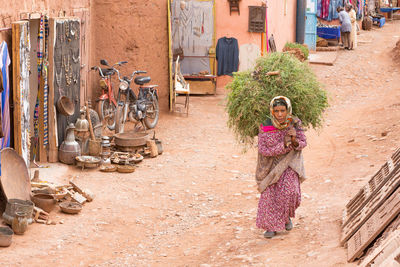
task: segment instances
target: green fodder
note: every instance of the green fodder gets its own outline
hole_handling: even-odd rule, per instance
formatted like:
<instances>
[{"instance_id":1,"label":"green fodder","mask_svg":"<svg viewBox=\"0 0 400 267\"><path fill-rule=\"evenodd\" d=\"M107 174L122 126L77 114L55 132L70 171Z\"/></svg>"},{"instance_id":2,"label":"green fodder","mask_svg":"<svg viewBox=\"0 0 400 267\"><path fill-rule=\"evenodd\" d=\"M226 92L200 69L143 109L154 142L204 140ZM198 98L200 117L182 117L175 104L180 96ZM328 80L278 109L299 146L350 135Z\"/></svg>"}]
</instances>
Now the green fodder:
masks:
<instances>
[{"instance_id":1,"label":"green fodder","mask_svg":"<svg viewBox=\"0 0 400 267\"><path fill-rule=\"evenodd\" d=\"M293 114L301 119L304 127L308 128L310 127L317 128L322 125L322 114L328 105L326 93L322 88L315 75L308 65L301 62L289 54L285 53L273 53L264 57L260 57L257 61L254 71L240 72L234 73L234 77L231 83L227 85L228 93L226 110L228 114L228 125L234 132L239 142L246 146L252 144L255 136L258 134L260 124L270 117L269 104L272 98L280 95L288 97L291 101L293 109ZM272 71L279 71L279 75L266 75Z\"/></svg>"},{"instance_id":2,"label":"green fodder","mask_svg":"<svg viewBox=\"0 0 400 267\"><path fill-rule=\"evenodd\" d=\"M303 53L305 57L305 59L308 59L309 54L309 50L305 45L297 43L293 43L287 42L284 47L291 48L299 48Z\"/></svg>"}]
</instances>

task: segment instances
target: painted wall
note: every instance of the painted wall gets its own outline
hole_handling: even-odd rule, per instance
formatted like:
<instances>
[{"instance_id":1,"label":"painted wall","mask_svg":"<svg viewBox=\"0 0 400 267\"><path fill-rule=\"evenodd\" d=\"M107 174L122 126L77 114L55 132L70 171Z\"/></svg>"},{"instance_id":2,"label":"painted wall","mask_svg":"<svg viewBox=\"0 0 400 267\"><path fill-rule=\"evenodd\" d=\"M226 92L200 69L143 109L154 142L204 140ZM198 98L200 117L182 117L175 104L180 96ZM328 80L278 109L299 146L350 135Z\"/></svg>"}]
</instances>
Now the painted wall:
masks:
<instances>
[{"instance_id":1,"label":"painted wall","mask_svg":"<svg viewBox=\"0 0 400 267\"><path fill-rule=\"evenodd\" d=\"M129 75L135 70L145 70L152 80L151 83L159 85L159 96L160 108L163 112L168 110L169 96L168 63L168 40L167 17L167 0L161 0L146 1L138 0L122 0L118 1L102 0L92 0L93 3L91 7L92 15L92 28L94 36L94 54L90 63L98 65L99 60L103 58L112 63L125 60L129 63L120 69L125 76ZM99 95L98 82L98 74L92 73L92 85L94 98Z\"/></svg>"},{"instance_id":2,"label":"painted wall","mask_svg":"<svg viewBox=\"0 0 400 267\"><path fill-rule=\"evenodd\" d=\"M229 2L226 0L216 0L216 39L226 36L234 37L238 39L239 47L243 44L250 43L256 44L261 48L261 33L254 33L248 32L248 24L249 10L248 6L259 6L265 1L257 0L250 0L240 1L240 16L237 12L233 12L230 16L229 9ZM295 42L296 32L296 0L274 0L267 3L268 36L273 34L278 52L281 51L286 42ZM217 78L217 84L218 92L221 92L226 84L231 80L231 76L221 76Z\"/></svg>"}]
</instances>

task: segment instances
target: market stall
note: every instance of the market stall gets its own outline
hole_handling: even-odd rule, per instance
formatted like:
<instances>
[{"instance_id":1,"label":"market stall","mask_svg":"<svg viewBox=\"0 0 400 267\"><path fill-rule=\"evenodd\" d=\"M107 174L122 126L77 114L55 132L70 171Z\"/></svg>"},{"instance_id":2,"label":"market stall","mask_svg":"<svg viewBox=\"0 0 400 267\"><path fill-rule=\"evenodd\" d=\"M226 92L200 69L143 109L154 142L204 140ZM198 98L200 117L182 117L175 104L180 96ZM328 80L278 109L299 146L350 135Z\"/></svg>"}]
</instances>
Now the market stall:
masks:
<instances>
[{"instance_id":1,"label":"market stall","mask_svg":"<svg viewBox=\"0 0 400 267\"><path fill-rule=\"evenodd\" d=\"M29 15L28 19L12 23L13 47L13 79L14 123L14 146L16 150L24 159L28 167L30 161L48 162L48 156L52 162L57 161L57 147L64 139L68 120L75 121L79 114L80 100L80 25L79 19L71 18L49 18L45 14ZM75 105L75 111L68 119L56 110L57 101L64 95L69 97Z\"/></svg>"}]
</instances>

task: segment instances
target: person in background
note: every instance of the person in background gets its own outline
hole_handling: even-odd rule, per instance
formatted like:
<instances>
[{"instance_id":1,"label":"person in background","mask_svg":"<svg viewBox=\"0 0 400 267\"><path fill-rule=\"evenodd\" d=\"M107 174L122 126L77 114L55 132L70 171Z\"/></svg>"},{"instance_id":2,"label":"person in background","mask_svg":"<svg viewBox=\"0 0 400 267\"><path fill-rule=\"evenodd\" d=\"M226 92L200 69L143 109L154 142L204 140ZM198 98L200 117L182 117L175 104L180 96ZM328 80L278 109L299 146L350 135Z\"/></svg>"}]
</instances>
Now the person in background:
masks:
<instances>
[{"instance_id":1,"label":"person in background","mask_svg":"<svg viewBox=\"0 0 400 267\"><path fill-rule=\"evenodd\" d=\"M352 26L350 36L350 49L354 49L357 48L357 24L356 26L357 21L357 17L356 12L354 8L351 4L347 4L349 5L346 5L346 10L349 15L351 22Z\"/></svg>"},{"instance_id":2,"label":"person in background","mask_svg":"<svg viewBox=\"0 0 400 267\"><path fill-rule=\"evenodd\" d=\"M348 13L341 7L339 7L338 6L337 11L339 14L339 19L341 26L341 37L344 48L345 49L349 50L351 46L350 41L350 33L352 29L352 27L350 17Z\"/></svg>"},{"instance_id":3,"label":"person in background","mask_svg":"<svg viewBox=\"0 0 400 267\"><path fill-rule=\"evenodd\" d=\"M256 179L258 190L261 194L259 202L256 223L257 227L265 230L264 235L265 238L271 238L275 236L276 232L285 230L289 231L294 227L291 220L295 215L295 210L299 207L301 200L301 195L300 184L305 178L305 174L302 154L301 150L306 146L306 138L301 127L301 121L292 115L292 109L290 100L283 96L278 96L273 98L270 104L270 119L260 126L260 131L258 137L258 156L256 174Z\"/></svg>"}]
</instances>

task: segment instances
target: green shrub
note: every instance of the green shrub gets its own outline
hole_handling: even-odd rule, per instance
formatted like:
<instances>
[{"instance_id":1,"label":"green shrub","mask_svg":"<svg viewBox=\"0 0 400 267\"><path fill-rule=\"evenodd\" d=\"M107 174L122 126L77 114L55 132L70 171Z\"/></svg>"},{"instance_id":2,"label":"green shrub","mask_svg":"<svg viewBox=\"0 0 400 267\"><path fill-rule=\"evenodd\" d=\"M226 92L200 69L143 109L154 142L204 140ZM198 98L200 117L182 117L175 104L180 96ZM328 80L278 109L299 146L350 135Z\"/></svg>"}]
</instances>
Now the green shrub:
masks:
<instances>
[{"instance_id":1,"label":"green shrub","mask_svg":"<svg viewBox=\"0 0 400 267\"><path fill-rule=\"evenodd\" d=\"M301 62L289 54L285 53L272 53L264 57L260 57L257 61L254 71L240 72L234 73L234 77L231 83L227 85L228 92L226 109L228 114L228 125L234 132L239 142L245 145L249 145L253 143L254 138L258 133L260 124L270 117L269 104L273 97L281 95L288 97L292 101L293 114L301 119L304 127L308 128L311 127L316 128L322 126L322 113L328 106L326 93L322 88L311 68L306 64ZM267 73L273 71L280 71L279 75L268 76Z\"/></svg>"}]
</instances>

